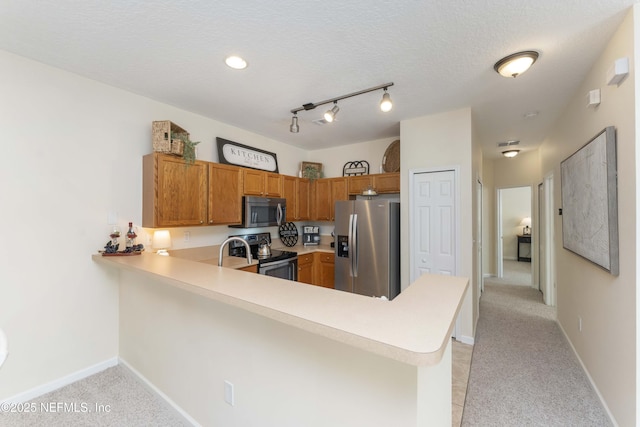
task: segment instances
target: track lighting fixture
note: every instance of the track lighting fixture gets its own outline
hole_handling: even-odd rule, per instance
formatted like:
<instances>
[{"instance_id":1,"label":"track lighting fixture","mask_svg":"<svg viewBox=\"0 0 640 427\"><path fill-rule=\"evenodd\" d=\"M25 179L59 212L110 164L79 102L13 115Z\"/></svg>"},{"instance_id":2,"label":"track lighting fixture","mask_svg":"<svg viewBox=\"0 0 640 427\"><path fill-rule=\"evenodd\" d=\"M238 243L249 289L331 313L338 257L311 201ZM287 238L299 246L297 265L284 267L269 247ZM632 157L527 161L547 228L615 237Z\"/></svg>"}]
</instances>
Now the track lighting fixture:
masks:
<instances>
[{"instance_id":1,"label":"track lighting fixture","mask_svg":"<svg viewBox=\"0 0 640 427\"><path fill-rule=\"evenodd\" d=\"M385 86L384 91L384 93L382 99L380 103L380 108L382 112L387 112L391 110L393 106L390 96L387 92L387 88Z\"/></svg>"},{"instance_id":2,"label":"track lighting fixture","mask_svg":"<svg viewBox=\"0 0 640 427\"><path fill-rule=\"evenodd\" d=\"M294 113L290 127L290 132L293 133L297 133L299 132L299 128L298 123L297 113Z\"/></svg>"},{"instance_id":3,"label":"track lighting fixture","mask_svg":"<svg viewBox=\"0 0 640 427\"><path fill-rule=\"evenodd\" d=\"M339 108L337 105L337 101L335 101L334 104L333 108L332 108L324 113L324 119L328 122L330 123L334 121L335 117L339 110Z\"/></svg>"},{"instance_id":4,"label":"track lighting fixture","mask_svg":"<svg viewBox=\"0 0 640 427\"><path fill-rule=\"evenodd\" d=\"M382 89L384 89L384 93L380 104L380 108L383 112L387 112L391 110L393 106L390 96L387 92L388 87L393 86L394 82L390 82L381 85L355 92L345 95L329 99L315 103L307 103L298 108L292 109L291 112L293 115L290 127L290 132L295 133L299 132L297 117L297 112L305 110L312 110L321 105L332 103L335 105L324 114L324 119L329 123L335 121L335 116L340 109L337 105L337 101Z\"/></svg>"}]
</instances>

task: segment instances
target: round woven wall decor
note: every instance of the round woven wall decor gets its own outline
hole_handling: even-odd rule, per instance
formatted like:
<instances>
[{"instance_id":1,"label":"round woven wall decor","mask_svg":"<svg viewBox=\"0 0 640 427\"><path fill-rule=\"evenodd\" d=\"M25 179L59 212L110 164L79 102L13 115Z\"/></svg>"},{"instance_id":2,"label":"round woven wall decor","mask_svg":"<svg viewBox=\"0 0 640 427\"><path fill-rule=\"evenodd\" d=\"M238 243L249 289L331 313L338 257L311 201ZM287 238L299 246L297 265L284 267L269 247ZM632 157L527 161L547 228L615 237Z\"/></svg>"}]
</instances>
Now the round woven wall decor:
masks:
<instances>
[{"instance_id":1,"label":"round woven wall decor","mask_svg":"<svg viewBox=\"0 0 640 427\"><path fill-rule=\"evenodd\" d=\"M394 140L389 146L384 153L382 165L385 172L400 172L400 140Z\"/></svg>"}]
</instances>

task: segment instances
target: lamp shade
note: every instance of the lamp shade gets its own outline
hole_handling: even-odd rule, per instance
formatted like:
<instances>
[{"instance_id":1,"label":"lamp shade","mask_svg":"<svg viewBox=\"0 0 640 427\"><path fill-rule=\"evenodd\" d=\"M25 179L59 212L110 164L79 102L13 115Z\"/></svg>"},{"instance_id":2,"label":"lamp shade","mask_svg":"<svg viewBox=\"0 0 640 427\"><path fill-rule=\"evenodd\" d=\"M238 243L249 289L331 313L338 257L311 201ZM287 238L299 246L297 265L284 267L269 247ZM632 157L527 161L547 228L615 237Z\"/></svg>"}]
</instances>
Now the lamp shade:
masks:
<instances>
[{"instance_id":1,"label":"lamp shade","mask_svg":"<svg viewBox=\"0 0 640 427\"><path fill-rule=\"evenodd\" d=\"M530 217L526 217L522 219L520 223L520 226L525 226L530 227L531 225L531 219Z\"/></svg>"},{"instance_id":2,"label":"lamp shade","mask_svg":"<svg viewBox=\"0 0 640 427\"><path fill-rule=\"evenodd\" d=\"M153 240L152 244L153 248L158 249L158 254L163 255L168 255L167 249L171 247L171 238L169 230L156 230L153 236Z\"/></svg>"}]
</instances>

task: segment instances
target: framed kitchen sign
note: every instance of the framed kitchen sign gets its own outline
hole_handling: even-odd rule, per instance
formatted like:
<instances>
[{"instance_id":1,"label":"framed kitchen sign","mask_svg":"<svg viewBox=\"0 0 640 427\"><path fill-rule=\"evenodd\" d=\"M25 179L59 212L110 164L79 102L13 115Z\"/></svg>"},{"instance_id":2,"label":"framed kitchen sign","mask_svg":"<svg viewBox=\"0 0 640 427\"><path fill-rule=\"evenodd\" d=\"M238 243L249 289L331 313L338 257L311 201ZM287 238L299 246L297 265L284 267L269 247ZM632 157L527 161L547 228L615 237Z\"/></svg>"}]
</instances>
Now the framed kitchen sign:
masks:
<instances>
[{"instance_id":1,"label":"framed kitchen sign","mask_svg":"<svg viewBox=\"0 0 640 427\"><path fill-rule=\"evenodd\" d=\"M619 275L618 218L617 195L617 169L615 127L607 127L583 147L561 162L562 233L563 237L563 247L592 262L615 275Z\"/></svg>"},{"instance_id":2,"label":"framed kitchen sign","mask_svg":"<svg viewBox=\"0 0 640 427\"><path fill-rule=\"evenodd\" d=\"M219 162L224 164L228 164L266 171L271 172L278 173L277 155L273 153L256 148L251 147L218 137L216 138Z\"/></svg>"}]
</instances>

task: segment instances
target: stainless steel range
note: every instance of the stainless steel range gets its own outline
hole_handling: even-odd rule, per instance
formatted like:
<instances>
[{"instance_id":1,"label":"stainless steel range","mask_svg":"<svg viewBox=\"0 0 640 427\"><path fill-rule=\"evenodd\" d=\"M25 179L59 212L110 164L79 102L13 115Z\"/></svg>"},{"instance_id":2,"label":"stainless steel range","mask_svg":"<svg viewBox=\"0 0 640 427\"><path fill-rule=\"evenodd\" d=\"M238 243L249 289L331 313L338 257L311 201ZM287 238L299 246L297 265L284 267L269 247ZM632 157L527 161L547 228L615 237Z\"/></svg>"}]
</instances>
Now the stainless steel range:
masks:
<instances>
[{"instance_id":1,"label":"stainless steel range","mask_svg":"<svg viewBox=\"0 0 640 427\"><path fill-rule=\"evenodd\" d=\"M242 235L234 235L248 242L251 249L252 256L258 261L258 273L261 274L290 280L297 281L298 266L298 257L296 252L271 249L264 251L265 245L271 245L271 235L268 233L262 233ZM229 243L229 256L246 257L246 250L244 245L236 240ZM263 245L260 251L261 244Z\"/></svg>"}]
</instances>

